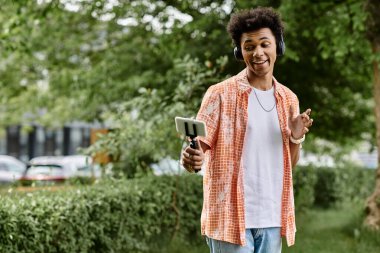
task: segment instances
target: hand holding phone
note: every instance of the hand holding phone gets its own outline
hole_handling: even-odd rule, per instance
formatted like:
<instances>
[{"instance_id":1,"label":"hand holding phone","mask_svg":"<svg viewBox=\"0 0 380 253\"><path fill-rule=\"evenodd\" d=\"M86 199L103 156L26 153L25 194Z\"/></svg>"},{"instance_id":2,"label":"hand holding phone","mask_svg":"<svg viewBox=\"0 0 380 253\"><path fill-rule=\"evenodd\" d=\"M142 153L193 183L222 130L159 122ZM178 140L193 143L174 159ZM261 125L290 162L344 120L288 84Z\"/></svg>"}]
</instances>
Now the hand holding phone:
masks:
<instances>
[{"instance_id":1,"label":"hand holding phone","mask_svg":"<svg viewBox=\"0 0 380 253\"><path fill-rule=\"evenodd\" d=\"M203 163L204 156L199 144L195 137L200 136L206 136L207 134L205 124L203 121L198 121L193 119L178 117L175 118L177 132L189 137L191 141L190 142L190 148L185 149L182 155L182 163L187 171L197 173L200 169Z\"/></svg>"}]
</instances>

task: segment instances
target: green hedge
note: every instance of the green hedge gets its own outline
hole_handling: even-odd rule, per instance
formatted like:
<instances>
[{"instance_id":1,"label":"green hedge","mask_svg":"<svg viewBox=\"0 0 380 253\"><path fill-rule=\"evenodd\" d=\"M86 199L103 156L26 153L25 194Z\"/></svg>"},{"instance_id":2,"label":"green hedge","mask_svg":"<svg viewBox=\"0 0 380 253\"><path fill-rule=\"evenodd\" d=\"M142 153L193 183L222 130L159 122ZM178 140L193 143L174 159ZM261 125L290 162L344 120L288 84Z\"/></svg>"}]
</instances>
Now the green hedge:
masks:
<instances>
[{"instance_id":1,"label":"green hedge","mask_svg":"<svg viewBox=\"0 0 380 253\"><path fill-rule=\"evenodd\" d=\"M36 192L24 194L14 194L2 197L2 204L0 208L0 252L23 252L27 253L40 252L147 252L152 246L166 243L177 229L176 237L188 237L199 233L199 223L202 201L202 177L194 176L168 177L164 176L132 180L110 181L97 185L54 192Z\"/></svg>"},{"instance_id":2,"label":"green hedge","mask_svg":"<svg viewBox=\"0 0 380 253\"><path fill-rule=\"evenodd\" d=\"M293 172L293 182L295 202L297 212L304 211L308 209L314 205L315 198L314 193L314 188L317 181L317 176L315 172L314 168L308 167L297 167Z\"/></svg>"},{"instance_id":3,"label":"green hedge","mask_svg":"<svg viewBox=\"0 0 380 253\"><path fill-rule=\"evenodd\" d=\"M105 181L99 184L90 186L78 186L55 192L43 191L27 193L3 193L0 209L0 252L23 252L27 253L46 252L152 252L156 249L165 247L173 236L181 241L193 241L200 237L200 217L202 202L202 177L194 175L184 176L170 176L150 177L131 180ZM345 201L362 200L369 196L374 187L375 171L355 168L343 168L339 169L323 168L299 167L294 170L294 182L296 210L300 211L305 210L315 205L323 207L329 207Z\"/></svg>"},{"instance_id":4,"label":"green hedge","mask_svg":"<svg viewBox=\"0 0 380 253\"><path fill-rule=\"evenodd\" d=\"M372 170L354 167L334 168L315 168L308 166L310 167L298 167L293 171L294 181L294 189L296 210L301 211L305 210L314 206L325 208L328 208L346 201L361 201L367 198L371 194L374 189L375 183L375 175L376 171Z\"/></svg>"}]
</instances>

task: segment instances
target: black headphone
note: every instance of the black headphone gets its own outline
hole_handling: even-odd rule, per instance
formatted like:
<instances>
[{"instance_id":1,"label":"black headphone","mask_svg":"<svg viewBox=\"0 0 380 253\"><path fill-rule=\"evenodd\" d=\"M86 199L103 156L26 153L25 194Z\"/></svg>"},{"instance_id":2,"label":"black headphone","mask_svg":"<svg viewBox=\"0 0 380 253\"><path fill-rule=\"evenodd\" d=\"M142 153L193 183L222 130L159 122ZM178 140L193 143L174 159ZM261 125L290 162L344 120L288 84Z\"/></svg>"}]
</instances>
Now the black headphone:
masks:
<instances>
[{"instance_id":1,"label":"black headphone","mask_svg":"<svg viewBox=\"0 0 380 253\"><path fill-rule=\"evenodd\" d=\"M285 52L286 47L285 44L282 33L280 35L280 39L278 40L276 50L277 56L283 56ZM234 49L234 53L235 59L239 61L244 61L242 53L240 46L238 48L237 45Z\"/></svg>"}]
</instances>

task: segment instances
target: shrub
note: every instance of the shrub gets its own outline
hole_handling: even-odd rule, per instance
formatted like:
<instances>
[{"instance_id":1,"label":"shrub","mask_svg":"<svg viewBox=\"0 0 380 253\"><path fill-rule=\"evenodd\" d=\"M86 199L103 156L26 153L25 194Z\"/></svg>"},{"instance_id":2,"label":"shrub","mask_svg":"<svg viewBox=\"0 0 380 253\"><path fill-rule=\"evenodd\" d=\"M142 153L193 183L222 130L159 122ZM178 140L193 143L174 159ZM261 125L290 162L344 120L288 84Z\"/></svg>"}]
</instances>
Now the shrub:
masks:
<instances>
[{"instance_id":1,"label":"shrub","mask_svg":"<svg viewBox=\"0 0 380 253\"><path fill-rule=\"evenodd\" d=\"M172 176L148 177L130 180L109 180L90 186L73 186L64 190L29 192L31 193L2 193L2 204L0 208L0 252L23 252L27 253L44 252L150 252L154 249L165 248L173 237L182 242L186 241L190 244L197 240L200 230L200 217L202 202L202 178L194 175L184 175L180 176ZM300 167L294 170L294 184L296 207L297 211L305 210L315 205L325 207L332 206L344 201L363 200L370 194L374 187L375 171L356 168L342 168L338 169L324 168Z\"/></svg>"},{"instance_id":2,"label":"shrub","mask_svg":"<svg viewBox=\"0 0 380 253\"><path fill-rule=\"evenodd\" d=\"M347 166L347 167L337 169L336 180L337 188L339 189L336 194L340 200L345 201L353 201L355 202L364 200L370 196L373 191L375 187L376 170L366 169L354 167Z\"/></svg>"},{"instance_id":3,"label":"shrub","mask_svg":"<svg viewBox=\"0 0 380 253\"><path fill-rule=\"evenodd\" d=\"M374 189L375 179L375 171L356 167L328 168L316 168L309 166L304 167L298 167L293 171L295 202L297 211L303 211L313 206L328 208L341 203L349 201L356 201L366 199Z\"/></svg>"},{"instance_id":4,"label":"shrub","mask_svg":"<svg viewBox=\"0 0 380 253\"><path fill-rule=\"evenodd\" d=\"M2 205L0 209L0 252L25 252L29 253L38 252L147 252L151 246L166 243L176 230L179 237L189 237L199 232L199 222L202 200L202 185L201 178L196 176L185 176L175 177L163 176L131 180L111 181L92 186L81 187L55 192L36 192L24 194L13 194L2 198Z\"/></svg>"},{"instance_id":5,"label":"shrub","mask_svg":"<svg viewBox=\"0 0 380 253\"><path fill-rule=\"evenodd\" d=\"M315 185L317 181L317 176L314 168L310 167L298 167L293 172L293 178L294 194L296 209L297 212L302 212L312 207L314 204L315 195L314 191Z\"/></svg>"},{"instance_id":6,"label":"shrub","mask_svg":"<svg viewBox=\"0 0 380 253\"><path fill-rule=\"evenodd\" d=\"M315 205L324 208L328 208L335 204L339 201L341 201L339 191L339 186L337 183L338 173L338 169L324 168L319 168L315 170L317 177L317 181L314 188L315 196Z\"/></svg>"},{"instance_id":7,"label":"shrub","mask_svg":"<svg viewBox=\"0 0 380 253\"><path fill-rule=\"evenodd\" d=\"M337 204L348 201L354 201L366 199L374 189L375 179L375 171L356 167L351 167L347 166L347 167L333 169L329 168L324 168L316 169L318 180L315 187L315 205L325 208L328 208Z\"/></svg>"}]
</instances>

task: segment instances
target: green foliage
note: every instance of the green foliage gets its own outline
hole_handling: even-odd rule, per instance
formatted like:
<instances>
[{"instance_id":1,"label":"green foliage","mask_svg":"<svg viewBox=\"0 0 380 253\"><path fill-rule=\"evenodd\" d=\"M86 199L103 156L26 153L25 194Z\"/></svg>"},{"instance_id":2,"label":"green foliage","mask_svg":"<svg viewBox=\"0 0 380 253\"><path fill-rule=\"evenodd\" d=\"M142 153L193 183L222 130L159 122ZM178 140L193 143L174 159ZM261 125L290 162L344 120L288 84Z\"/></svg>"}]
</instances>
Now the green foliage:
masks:
<instances>
[{"instance_id":1,"label":"green foliage","mask_svg":"<svg viewBox=\"0 0 380 253\"><path fill-rule=\"evenodd\" d=\"M296 242L293 247L289 247L283 246L283 252L304 253L323 253L327 252L340 253L359 253L363 252L378 253L380 244L380 233L377 231L369 231L362 226L364 201L362 201L358 203L347 203L337 208L325 209L313 209L308 212L297 215L296 219L297 225Z\"/></svg>"},{"instance_id":2,"label":"green foliage","mask_svg":"<svg viewBox=\"0 0 380 253\"><path fill-rule=\"evenodd\" d=\"M252 8L260 5L278 8L286 24L285 38L287 49L286 55L276 61L275 77L294 91L300 99L301 109L312 108L315 125L309 135L311 140L315 136L343 144L350 144L361 139L370 139L374 132L374 124L371 82L372 70L370 63L373 58L369 42L365 39L367 14L363 6L366 0L332 1L289 0L227 1L196 0L170 1L137 0L133 1L76 1L70 4L64 1L2 1L0 19L1 54L0 75L0 126L15 124L39 124L50 127L57 127L72 121L100 122L104 126L115 130L89 152L106 147L131 178L137 172L147 173L149 164L168 156L177 159L182 144L174 132L173 116L195 116L203 94L208 87L240 71L245 66L233 59L232 44L225 27L232 12L244 8Z\"/></svg>"},{"instance_id":3,"label":"green foliage","mask_svg":"<svg viewBox=\"0 0 380 253\"><path fill-rule=\"evenodd\" d=\"M295 245L291 247L287 247L286 243L282 243L282 252L287 253L348 253L362 253L360 252L376 253L379 251L380 243L380 232L376 231L370 231L362 226L363 214L363 208L364 204L361 202L359 203L348 203L338 208L326 209L314 208L305 213L300 213L296 215L297 230L296 237L296 241ZM149 253L202 253L209 252L209 248L203 238L199 238L199 242L195 243L190 247L184 246L182 241L175 241L171 243L169 248L164 248L160 250L153 250Z\"/></svg>"},{"instance_id":4,"label":"green foliage","mask_svg":"<svg viewBox=\"0 0 380 253\"><path fill-rule=\"evenodd\" d=\"M158 252L154 249L165 249L170 245L170 241L174 238L174 242L181 241L184 247L190 248L195 244L204 243L200 236L200 217L202 206L202 178L194 175L174 176L148 177L130 180L107 180L91 186L86 186L69 188L64 191L20 193L18 192L2 193L2 205L0 209L0 252L118 252ZM344 203L353 203L357 206L363 208L362 199L369 194L374 184L374 171L357 168L324 169L307 167L299 167L294 170L294 180L296 211L302 214L311 212L313 206L332 207L344 208ZM360 233L366 234L364 230L358 228Z\"/></svg>"},{"instance_id":5,"label":"green foliage","mask_svg":"<svg viewBox=\"0 0 380 253\"><path fill-rule=\"evenodd\" d=\"M293 171L294 183L294 189L296 210L301 212L306 210L313 206L324 208L329 208L347 202L357 202L362 200L369 196L372 191L375 184L375 170L369 170L355 167L329 168L316 168L309 166L311 167L298 167Z\"/></svg>"},{"instance_id":6,"label":"green foliage","mask_svg":"<svg viewBox=\"0 0 380 253\"><path fill-rule=\"evenodd\" d=\"M367 14L364 9L365 0L331 1L289 0L282 3L279 9L283 15L286 25L285 40L287 44L287 52L282 64L277 68L278 74L285 83L294 90L299 97L301 109L312 108L316 127L312 128L313 135L344 144L348 144L360 138L365 138L373 142L375 132L373 111L372 84L372 52L370 42L366 39L366 24ZM336 126L345 126L344 129ZM365 137L364 133L370 134Z\"/></svg>"},{"instance_id":7,"label":"green foliage","mask_svg":"<svg viewBox=\"0 0 380 253\"><path fill-rule=\"evenodd\" d=\"M314 189L317 181L317 176L314 168L310 167L297 167L293 172L294 199L296 207L296 212L303 212L307 210L314 205L315 197L315 193Z\"/></svg>"},{"instance_id":8,"label":"green foliage","mask_svg":"<svg viewBox=\"0 0 380 253\"><path fill-rule=\"evenodd\" d=\"M178 158L180 154L182 140L176 132L174 121L175 116L194 117L199 106L204 90L211 84L217 82L221 69L225 66L227 59L223 57L217 60L214 67L210 68L205 68L203 63L196 59L194 60L187 56L183 59L175 61L175 65L173 69L167 73L167 77L165 78L167 87L177 87L169 90L157 89L142 87L139 88L139 95L130 100L123 103L117 104L112 112L102 115L105 121L111 121L114 127L111 133L104 137L95 145L88 150L89 153L95 153L101 151L107 152L114 157L125 170L128 176L132 177L138 172L148 173L150 164L158 161L164 157L168 156Z\"/></svg>"},{"instance_id":9,"label":"green foliage","mask_svg":"<svg viewBox=\"0 0 380 253\"><path fill-rule=\"evenodd\" d=\"M337 186L337 170L333 170L328 168L321 168L316 171L318 180L317 181L315 187L315 201L316 205L325 208L327 208L337 203L339 199L338 192L339 188Z\"/></svg>"},{"instance_id":10,"label":"green foliage","mask_svg":"<svg viewBox=\"0 0 380 253\"><path fill-rule=\"evenodd\" d=\"M318 180L315 186L315 205L322 207L327 208L346 201L356 202L364 199L368 197L372 191L375 185L374 179L375 179L375 170L367 170L354 167L346 167L344 168L338 168L333 170L330 168L322 168L317 170L317 174Z\"/></svg>"},{"instance_id":11,"label":"green foliage","mask_svg":"<svg viewBox=\"0 0 380 253\"><path fill-rule=\"evenodd\" d=\"M2 205L0 209L1 224L0 229L0 252L6 252L119 252L147 252L151 248L168 242L174 234L179 238L188 238L199 230L199 219L202 201L201 192L202 188L201 178L196 176L184 176L182 177L152 177L136 180L109 181L89 187L75 188L57 192L36 192L24 194L13 194L2 197Z\"/></svg>"}]
</instances>

